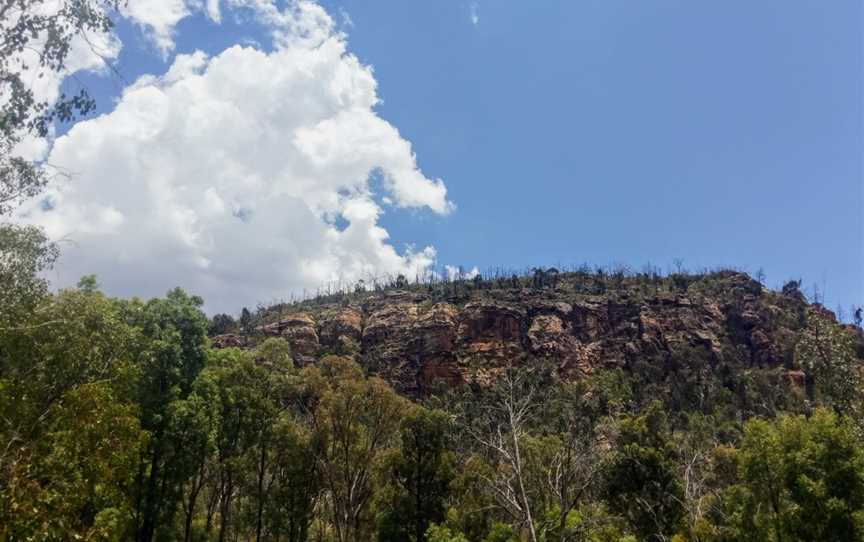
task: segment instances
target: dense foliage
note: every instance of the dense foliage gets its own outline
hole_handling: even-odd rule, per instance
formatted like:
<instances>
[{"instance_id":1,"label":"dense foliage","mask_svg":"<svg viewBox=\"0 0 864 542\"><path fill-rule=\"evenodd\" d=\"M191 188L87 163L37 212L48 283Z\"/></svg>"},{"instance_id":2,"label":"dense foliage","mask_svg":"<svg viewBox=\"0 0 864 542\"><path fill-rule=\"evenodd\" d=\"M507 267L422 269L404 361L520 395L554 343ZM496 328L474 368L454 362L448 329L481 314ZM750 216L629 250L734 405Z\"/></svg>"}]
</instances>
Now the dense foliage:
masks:
<instances>
[{"instance_id":1,"label":"dense foliage","mask_svg":"<svg viewBox=\"0 0 864 542\"><path fill-rule=\"evenodd\" d=\"M556 370L558 360L534 360L508 368L484 385L464 386L421 397L405 398L369 371L371 364L350 347L299 368L283 338L244 342L248 348L213 349L207 336L238 331L248 340L258 325L278 318L285 304L208 319L201 311L202 300L177 288L158 300L114 299L101 294L95 277L83 277L77 288L51 293L43 277L59 254L40 229L1 223L0 228L0 540L360 541L462 542L559 541L864 541L864 390L860 357L851 334L817 305L794 316L802 324L788 368L800 372L800 384L758 370L720 373L698 350L679 349L666 359L645 359L619 369L563 380ZM8 214L24 198L38 194L48 180L47 166L17 158L12 152L26 137L48 135L52 123L92 112L95 103L85 91L44 102L24 84L24 75L61 76L73 37L110 30L115 0L0 0L0 57L0 93L7 97L0 109L0 215ZM388 287L427 292L431 300L459 300L489 288L534 289L559 286L559 271L538 269L522 275L499 271L490 275L398 277L338 286L297 304L356 301ZM585 296L626 289L636 298L664 291L687 291L699 277L680 272L663 277L653 267L629 276L624 270L578 268L565 286ZM798 296L800 283L790 282L782 295Z\"/></svg>"},{"instance_id":2,"label":"dense foliage","mask_svg":"<svg viewBox=\"0 0 864 542\"><path fill-rule=\"evenodd\" d=\"M178 289L150 301L112 299L100 293L95 277L84 277L78 287L51 294L37 274L52 262L54 251L37 231L4 229L3 309L0 315L0 535L1 540L156 540L485 541L745 541L864 540L864 432L860 420L862 401L861 366L848 333L817 307L806 314L792 363L806 375L806 383L739 381L736 393L718 393L716 380L682 372L658 376L643 367L598 371L589 377L561 380L552 360L540 360L504 371L490 385L466 386L412 399L398 395L386 382L366 373L361 354L329 355L306 367L296 367L287 341L272 337L246 349L211 349L207 333L215 324L200 311L201 300ZM755 392L761 393L761 408L752 407Z\"/></svg>"}]
</instances>

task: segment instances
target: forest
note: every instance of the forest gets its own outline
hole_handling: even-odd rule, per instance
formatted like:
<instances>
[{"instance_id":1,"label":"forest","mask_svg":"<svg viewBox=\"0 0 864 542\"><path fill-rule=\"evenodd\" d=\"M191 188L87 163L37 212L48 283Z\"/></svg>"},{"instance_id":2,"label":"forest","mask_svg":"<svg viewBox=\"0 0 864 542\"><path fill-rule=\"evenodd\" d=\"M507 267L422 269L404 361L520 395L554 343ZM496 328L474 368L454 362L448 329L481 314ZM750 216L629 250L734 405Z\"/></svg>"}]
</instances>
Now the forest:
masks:
<instances>
[{"instance_id":1,"label":"forest","mask_svg":"<svg viewBox=\"0 0 864 542\"><path fill-rule=\"evenodd\" d=\"M12 151L94 111L96 103L85 89L43 100L28 86L32 78L65 77L73 38L110 31L124 2L96 0L61 1L59 12L34 9L37 0L0 0L0 270L0 541L565 542L763 542L864 541L864 343L860 307L849 324L800 291L800 280L774 290L739 272L687 273L595 268L536 269L527 273L443 274L343 283L302 298L233 314L206 315L203 299L178 287L153 299L110 297L93 274L82 277L75 287L59 288L49 282L61 248L43 229L10 218L23 202L41 194L57 172L41 161L22 158ZM330 314L345 309L365 324L362 340L317 341L328 330L300 312ZM29 65L19 55L39 48Z\"/></svg>"},{"instance_id":2,"label":"forest","mask_svg":"<svg viewBox=\"0 0 864 542\"><path fill-rule=\"evenodd\" d=\"M177 288L161 299L115 299L102 294L95 276L83 277L76 288L51 293L39 273L51 265L57 251L36 228L3 226L0 237L7 258L0 267L0 421L0 540L74 540L496 541L603 541L864 540L864 390L853 325L843 325L811 304L795 343L793 365L806 375L803 384L742 368L732 385L716 371L700 371L697 349L670 371L647 367L602 369L576 378L562 376L554 359L529 359L507 365L493 380L406 396L369 371L360 351L323 352L314 363L296 363L288 340L252 332L246 347L213 348L208 335L225 317L209 319L201 310L202 300ZM465 279L460 287L470 289L483 282Z\"/></svg>"}]
</instances>

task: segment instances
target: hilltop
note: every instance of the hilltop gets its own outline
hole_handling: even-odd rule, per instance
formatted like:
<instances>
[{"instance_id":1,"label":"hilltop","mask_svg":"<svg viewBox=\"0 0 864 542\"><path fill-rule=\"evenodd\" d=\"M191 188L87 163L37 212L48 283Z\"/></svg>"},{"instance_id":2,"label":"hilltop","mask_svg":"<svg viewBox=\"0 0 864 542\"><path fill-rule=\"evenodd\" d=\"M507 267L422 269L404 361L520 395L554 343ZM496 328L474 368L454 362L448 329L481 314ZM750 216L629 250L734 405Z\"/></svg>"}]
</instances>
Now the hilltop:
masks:
<instances>
[{"instance_id":1,"label":"hilltop","mask_svg":"<svg viewBox=\"0 0 864 542\"><path fill-rule=\"evenodd\" d=\"M296 364L310 364L327 354L353 355L368 372L382 376L401 392L413 395L444 385L491 382L505 367L549 361L564 378L577 378L604 369L619 369L655 380L669 380L683 371L689 378L713 375L725 386L734 390L743 375L756 370L776 381L804 387L805 375L793 358L797 336L806 325L808 310L836 322L835 315L820 305L809 303L794 280L779 291L769 289L745 273L728 270L696 274L674 273L664 277L658 273L627 274L585 270L563 273L553 270L536 270L533 275L410 284L403 281L372 291L333 294L294 304L282 304L260 309L253 324L247 324L248 333L222 333L211 338L215 347L250 346L265 336L283 336L290 343ZM856 337L859 357L864 357L864 341L859 327L845 326Z\"/></svg>"}]
</instances>

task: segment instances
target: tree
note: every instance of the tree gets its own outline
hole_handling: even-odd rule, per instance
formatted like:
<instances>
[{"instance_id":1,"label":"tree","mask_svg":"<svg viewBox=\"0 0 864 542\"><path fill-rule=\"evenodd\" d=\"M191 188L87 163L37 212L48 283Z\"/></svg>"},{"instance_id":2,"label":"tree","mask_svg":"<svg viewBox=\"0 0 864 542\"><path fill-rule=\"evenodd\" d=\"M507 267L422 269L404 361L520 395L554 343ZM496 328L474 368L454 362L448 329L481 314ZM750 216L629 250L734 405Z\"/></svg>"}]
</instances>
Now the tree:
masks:
<instances>
[{"instance_id":1,"label":"tree","mask_svg":"<svg viewBox=\"0 0 864 542\"><path fill-rule=\"evenodd\" d=\"M193 383L206 362L208 318L199 310L204 301L177 288L169 292L165 299L153 299L145 303L135 299L123 304L123 313L128 323L140 330L140 341L137 347L136 368L140 375L137 386L131 390L140 406L142 427L151 433L148 449L142 458L136 483L137 503L135 513L137 528L136 539L141 542L151 542L158 527L169 528L181 496L182 485L191 474L182 467L188 463L179 459L189 452L171 435L172 402L185 399L191 391Z\"/></svg>"},{"instance_id":2,"label":"tree","mask_svg":"<svg viewBox=\"0 0 864 542\"><path fill-rule=\"evenodd\" d=\"M304 432L294 425L288 411L289 404L296 399L297 385L286 343L281 338L264 342L256 352L230 348L209 352L208 365L198 376L186 403L199 402L213 412L208 418L214 420L212 446L196 464L208 475L194 477L187 485L191 491L197 487L209 496L205 529L209 538L218 518L218 540L225 540L237 535L259 540L273 535L274 530L288 535L292 541L304 535L309 520L302 522L301 502L312 503L312 495L285 496L284 490L300 488L296 476L312 476L306 460L301 475L296 472L297 465L285 463L303 459L303 452L311 456L310 448L301 436ZM289 500L294 504L273 502L274 492ZM290 514L289 518L276 517L276 510ZM194 506L192 498L186 501Z\"/></svg>"},{"instance_id":3,"label":"tree","mask_svg":"<svg viewBox=\"0 0 864 542\"><path fill-rule=\"evenodd\" d=\"M592 415L592 408L585 402L583 394L585 387L562 384L545 396L551 412L545 412L543 417L548 419L548 434L529 439L526 448L526 457L534 479L533 484L541 489L547 520L543 528L544 537L548 540L556 538L562 542L577 536L567 524L574 511L594 494L600 478L606 453L603 448L601 428Z\"/></svg>"},{"instance_id":4,"label":"tree","mask_svg":"<svg viewBox=\"0 0 864 542\"><path fill-rule=\"evenodd\" d=\"M38 194L49 180L46 170L40 165L14 155L16 146L28 135L46 137L54 121L68 122L93 111L96 103L84 88L74 95L60 94L56 102L51 103L36 95L28 81L47 77L59 79L66 75L66 62L74 39L81 36L86 44L88 33L107 33L114 27L109 13L119 7L119 0L83 0L52 2L45 0L4 0L0 5L0 20L5 21L0 27L0 92L4 97L0 110L0 215L9 213L18 201Z\"/></svg>"},{"instance_id":5,"label":"tree","mask_svg":"<svg viewBox=\"0 0 864 542\"><path fill-rule=\"evenodd\" d=\"M408 402L396 394L388 385L378 378L365 378L359 366L349 359L329 355L321 361L318 367L306 367L303 373L309 387L308 409L316 447L316 467L321 477L321 482L329 497L329 509L337 539L341 542L354 542L368 538L369 524L368 512L373 493L373 476L398 431L402 414L407 410Z\"/></svg>"},{"instance_id":6,"label":"tree","mask_svg":"<svg viewBox=\"0 0 864 542\"><path fill-rule=\"evenodd\" d=\"M318 482L312 436L307 428L284 413L276 422L273 431L273 452L271 485L265 507L265 521L267 533L277 540L285 539L289 542L305 542L319 493Z\"/></svg>"},{"instance_id":7,"label":"tree","mask_svg":"<svg viewBox=\"0 0 864 542\"><path fill-rule=\"evenodd\" d=\"M264 510L272 489L271 472L273 465L274 428L283 408L280 400L287 392L287 383L284 379L285 371L294 369L285 340L276 339L262 345L264 351L263 355L259 352L267 365L256 364L255 368L249 370L249 377L246 388L256 396L254 401L250 401L250 416L247 424L252 433L249 441L252 445L249 456L250 463L254 464L251 491L249 491L254 507L254 521L255 541L259 542L262 538L264 525Z\"/></svg>"},{"instance_id":8,"label":"tree","mask_svg":"<svg viewBox=\"0 0 864 542\"><path fill-rule=\"evenodd\" d=\"M274 402L267 370L255 363L253 354L233 348L213 352L210 366L200 374L196 387L217 407L219 420L215 445L216 450L212 494L219 513L219 540L224 542L235 527L236 500L241 490L245 490L252 495L253 514L256 536L260 536L265 490L263 483L269 460L269 437L278 406ZM208 531L213 526L212 515L208 519Z\"/></svg>"},{"instance_id":9,"label":"tree","mask_svg":"<svg viewBox=\"0 0 864 542\"><path fill-rule=\"evenodd\" d=\"M79 280L76 287L80 290L91 293L99 290L100 286L98 282L97 278L95 274L82 276Z\"/></svg>"},{"instance_id":10,"label":"tree","mask_svg":"<svg viewBox=\"0 0 864 542\"><path fill-rule=\"evenodd\" d=\"M475 427L466 427L474 439L494 457L495 464L494 475L482 475L499 505L526 531L531 542L537 542L533 504L528 487L528 478L523 449L531 415L536 406L535 400L537 389L529 379L527 374L510 370L503 375L489 402L482 409L483 414Z\"/></svg>"},{"instance_id":11,"label":"tree","mask_svg":"<svg viewBox=\"0 0 864 542\"><path fill-rule=\"evenodd\" d=\"M861 364L856 356L853 336L824 311L811 308L807 313L807 328L800 334L795 350L795 361L805 372L809 381L815 383L815 390L810 389L811 399L819 399L839 413L856 414L861 415L861 404L864 393L864 383L862 379Z\"/></svg>"},{"instance_id":12,"label":"tree","mask_svg":"<svg viewBox=\"0 0 864 542\"><path fill-rule=\"evenodd\" d=\"M186 453L176 455L174 468L176 472L183 473L188 480L182 493L183 527L183 541L188 542L192 539L192 527L200 495L206 484L212 476L212 457L216 447L216 441L218 437L219 415L218 405L211 400L213 393L207 386L212 383L199 377L195 382L193 391L187 398L175 401L170 404L168 437L178 449Z\"/></svg>"},{"instance_id":13,"label":"tree","mask_svg":"<svg viewBox=\"0 0 864 542\"><path fill-rule=\"evenodd\" d=\"M817 540L864 540L864 447L851 422L825 409L817 409L810 419L800 416L783 416L774 421L755 419L746 423L744 439L735 457L739 482L727 489L724 503L727 522L723 529L725 539L745 541L790 542Z\"/></svg>"},{"instance_id":14,"label":"tree","mask_svg":"<svg viewBox=\"0 0 864 542\"><path fill-rule=\"evenodd\" d=\"M83 539L120 540L126 535L133 502L125 489L133 482L137 457L146 442L146 434L141 430L132 405L124 404L105 381L78 386L64 393L61 399L48 409L43 431L26 452L20 451L6 472L0 492L0 540L50 540Z\"/></svg>"},{"instance_id":15,"label":"tree","mask_svg":"<svg viewBox=\"0 0 864 542\"><path fill-rule=\"evenodd\" d=\"M48 282L39 275L52 267L59 253L56 245L49 242L41 229L31 226L20 226L9 224L0 224L0 327L7 327L16 323L19 327L22 321L30 314L39 303L45 300L48 292Z\"/></svg>"},{"instance_id":16,"label":"tree","mask_svg":"<svg viewBox=\"0 0 864 542\"><path fill-rule=\"evenodd\" d=\"M125 535L134 502L128 489L134 478L136 461L146 442L146 434L141 430L135 405L131 404L127 391L134 376L130 360L134 355L137 331L125 323L117 303L94 291L66 290L54 296L45 296L33 311L20 314L16 325L0 329L0 466L0 539L40 539L92 538L119 539Z\"/></svg>"},{"instance_id":17,"label":"tree","mask_svg":"<svg viewBox=\"0 0 864 542\"><path fill-rule=\"evenodd\" d=\"M450 485L450 505L446 513L447 517L447 524L456 528L471 540L481 540L486 536L498 512L495 499L488 492L488 480L494 476L494 471L483 458L466 450L460 450L456 453L459 463L456 475ZM459 438L458 433L451 442L451 444Z\"/></svg>"},{"instance_id":18,"label":"tree","mask_svg":"<svg viewBox=\"0 0 864 542\"><path fill-rule=\"evenodd\" d=\"M426 535L427 542L468 542L468 539L462 534L458 532L454 532L449 528L443 525L431 524L427 530Z\"/></svg>"},{"instance_id":19,"label":"tree","mask_svg":"<svg viewBox=\"0 0 864 542\"><path fill-rule=\"evenodd\" d=\"M4 361L0 366L0 379L5 393L0 396L0 407L2 411L0 472L18 447L37 441L44 432L49 411L69 392L79 386L98 381L110 381L121 391L129 383L130 359L135 345L136 331L124 323L117 304L98 293L90 293L77 290L65 290L54 296L47 297L39 307L13 327L0 329L0 352Z\"/></svg>"},{"instance_id":20,"label":"tree","mask_svg":"<svg viewBox=\"0 0 864 542\"><path fill-rule=\"evenodd\" d=\"M237 329L237 324L232 316L221 313L213 316L209 330L209 335L219 335L231 332Z\"/></svg>"},{"instance_id":21,"label":"tree","mask_svg":"<svg viewBox=\"0 0 864 542\"><path fill-rule=\"evenodd\" d=\"M641 540L662 540L676 531L684 514L683 502L684 496L682 485L676 473L676 460L668 435L667 421L660 401L654 401L642 415L626 418L620 423L620 433L609 465L606 470L605 491L606 500L612 510L626 518Z\"/></svg>"},{"instance_id":22,"label":"tree","mask_svg":"<svg viewBox=\"0 0 864 542\"><path fill-rule=\"evenodd\" d=\"M405 415L399 431L399 446L388 458L383 471L385 482L383 510L379 519L379 540L425 542L427 529L432 522L439 523L445 519L445 500L449 493L449 485L454 475L452 454L446 450L447 429L450 423L449 416L443 411L414 407Z\"/></svg>"},{"instance_id":23,"label":"tree","mask_svg":"<svg viewBox=\"0 0 864 542\"><path fill-rule=\"evenodd\" d=\"M246 335L251 335L253 331L253 321L251 312L245 307L242 307L241 314L239 320L239 326L242 333Z\"/></svg>"},{"instance_id":24,"label":"tree","mask_svg":"<svg viewBox=\"0 0 864 542\"><path fill-rule=\"evenodd\" d=\"M294 367L290 344L287 340L279 337L270 337L258 346L256 353L257 359L270 370L277 371L284 373L292 371Z\"/></svg>"}]
</instances>

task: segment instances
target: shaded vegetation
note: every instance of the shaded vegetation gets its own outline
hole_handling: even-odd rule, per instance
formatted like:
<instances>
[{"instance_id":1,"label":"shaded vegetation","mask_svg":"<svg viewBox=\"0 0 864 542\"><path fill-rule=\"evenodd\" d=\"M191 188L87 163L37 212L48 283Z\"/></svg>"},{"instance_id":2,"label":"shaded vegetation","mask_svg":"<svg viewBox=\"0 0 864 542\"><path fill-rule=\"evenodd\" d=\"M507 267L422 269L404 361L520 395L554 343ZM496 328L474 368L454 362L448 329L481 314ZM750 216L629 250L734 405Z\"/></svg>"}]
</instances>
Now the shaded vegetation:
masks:
<instances>
[{"instance_id":1,"label":"shaded vegetation","mask_svg":"<svg viewBox=\"0 0 864 542\"><path fill-rule=\"evenodd\" d=\"M451 388L411 399L398 395L385 381L366 373L361 352L329 355L301 368L284 339L271 337L247 348L211 349L207 335L217 323L201 313L201 300L178 289L149 301L106 298L94 277L84 277L78 287L51 294L35 274L50 261L50 247L34 232L23 232L11 246L25 263L4 279L8 298L0 325L0 540L260 540L409 541L864 540L864 438L861 366L852 332L815 304L803 312L790 368L802 371L804 383L791 382L774 372L712 370L703 350L680 350L658 370L657 359L573 378L560 375L555 360L538 359L508 368L491 382ZM712 288L712 280L691 276L687 288ZM649 287L677 287L669 276ZM630 277L624 287L641 288L640 278ZM572 278L562 275L556 289Z\"/></svg>"}]
</instances>

